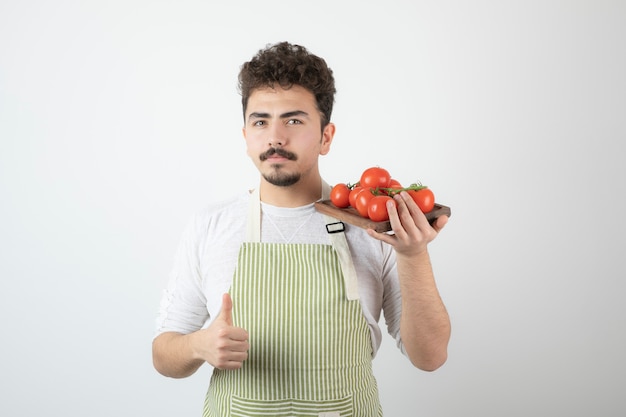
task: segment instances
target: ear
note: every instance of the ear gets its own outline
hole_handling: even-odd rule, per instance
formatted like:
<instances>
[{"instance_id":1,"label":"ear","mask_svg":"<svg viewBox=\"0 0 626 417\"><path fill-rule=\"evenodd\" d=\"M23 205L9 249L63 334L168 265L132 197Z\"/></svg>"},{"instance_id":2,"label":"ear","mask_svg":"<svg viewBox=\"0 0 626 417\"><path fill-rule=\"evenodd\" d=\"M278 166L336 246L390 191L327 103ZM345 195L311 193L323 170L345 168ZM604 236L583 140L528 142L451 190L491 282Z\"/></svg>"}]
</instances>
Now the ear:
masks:
<instances>
[{"instance_id":1,"label":"ear","mask_svg":"<svg viewBox=\"0 0 626 417\"><path fill-rule=\"evenodd\" d=\"M336 126L332 123L328 123L324 129L322 133L321 146L320 151L320 155L326 155L330 151L330 147L335 134Z\"/></svg>"},{"instance_id":2,"label":"ear","mask_svg":"<svg viewBox=\"0 0 626 417\"><path fill-rule=\"evenodd\" d=\"M242 136L244 140L246 143L246 154L250 157L252 157L252 154L250 153L250 149L247 142L247 132L245 127L242 127Z\"/></svg>"}]
</instances>

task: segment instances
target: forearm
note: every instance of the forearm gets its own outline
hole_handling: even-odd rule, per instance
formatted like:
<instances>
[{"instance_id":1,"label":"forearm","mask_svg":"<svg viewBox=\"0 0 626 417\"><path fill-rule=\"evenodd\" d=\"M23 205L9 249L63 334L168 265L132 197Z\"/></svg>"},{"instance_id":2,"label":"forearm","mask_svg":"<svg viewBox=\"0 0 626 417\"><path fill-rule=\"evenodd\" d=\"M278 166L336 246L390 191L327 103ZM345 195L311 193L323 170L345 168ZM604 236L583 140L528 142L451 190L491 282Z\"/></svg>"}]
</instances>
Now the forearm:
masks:
<instances>
[{"instance_id":1,"label":"forearm","mask_svg":"<svg viewBox=\"0 0 626 417\"><path fill-rule=\"evenodd\" d=\"M399 279L402 297L402 313L400 327L401 336L404 346L411 361L416 367L426 371L432 371L440 367L447 359L447 350L451 329L449 317L436 285L428 252L424 251L415 257L409 258L398 257L398 267Z\"/></svg>"},{"instance_id":2,"label":"forearm","mask_svg":"<svg viewBox=\"0 0 626 417\"><path fill-rule=\"evenodd\" d=\"M156 370L163 375L174 378L183 378L192 375L205 361L197 358L192 347L192 342L193 334L186 335L174 332L167 332L160 335L155 338L152 345L153 363Z\"/></svg>"}]
</instances>

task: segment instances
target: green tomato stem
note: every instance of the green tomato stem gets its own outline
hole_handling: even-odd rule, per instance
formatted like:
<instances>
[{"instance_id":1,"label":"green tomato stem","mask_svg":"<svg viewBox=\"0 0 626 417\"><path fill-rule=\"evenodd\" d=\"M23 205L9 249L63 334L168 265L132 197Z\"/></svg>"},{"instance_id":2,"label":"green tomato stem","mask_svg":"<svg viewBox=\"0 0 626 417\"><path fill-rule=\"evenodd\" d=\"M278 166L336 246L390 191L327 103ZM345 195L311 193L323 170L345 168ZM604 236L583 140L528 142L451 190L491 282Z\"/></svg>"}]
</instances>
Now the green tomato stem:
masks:
<instances>
[{"instance_id":1,"label":"green tomato stem","mask_svg":"<svg viewBox=\"0 0 626 417\"><path fill-rule=\"evenodd\" d=\"M428 188L428 187L421 184L414 183L407 187L397 188L385 188L381 187L377 188L376 189L374 193L377 194L381 194L381 191L390 196L393 196L403 191L408 191L410 190L417 191Z\"/></svg>"}]
</instances>

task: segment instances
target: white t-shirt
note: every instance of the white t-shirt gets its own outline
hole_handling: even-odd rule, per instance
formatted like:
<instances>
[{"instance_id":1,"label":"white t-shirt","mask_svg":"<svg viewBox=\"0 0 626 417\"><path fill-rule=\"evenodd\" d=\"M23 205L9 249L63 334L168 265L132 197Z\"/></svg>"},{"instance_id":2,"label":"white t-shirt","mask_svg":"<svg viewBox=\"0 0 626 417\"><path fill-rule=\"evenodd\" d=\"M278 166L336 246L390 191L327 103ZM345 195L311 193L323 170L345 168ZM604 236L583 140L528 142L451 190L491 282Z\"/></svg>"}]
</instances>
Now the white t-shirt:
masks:
<instances>
[{"instance_id":1,"label":"white t-shirt","mask_svg":"<svg viewBox=\"0 0 626 417\"><path fill-rule=\"evenodd\" d=\"M156 335L170 331L187 334L207 326L220 311L222 295L229 290L237 263L239 248L245 239L250 193L246 192L220 203L211 205L193 216L182 236L168 285L163 294L156 326ZM401 297L397 274L395 252L392 247L371 237L361 228L346 224L346 236L357 274L359 294L364 316L370 326L374 356L379 349L382 337L379 321L383 312L388 333L394 338L401 351L406 355L399 336L401 308ZM297 243L330 244L325 218L312 204L296 208L277 207L261 203L261 242L274 243Z\"/></svg>"}]
</instances>

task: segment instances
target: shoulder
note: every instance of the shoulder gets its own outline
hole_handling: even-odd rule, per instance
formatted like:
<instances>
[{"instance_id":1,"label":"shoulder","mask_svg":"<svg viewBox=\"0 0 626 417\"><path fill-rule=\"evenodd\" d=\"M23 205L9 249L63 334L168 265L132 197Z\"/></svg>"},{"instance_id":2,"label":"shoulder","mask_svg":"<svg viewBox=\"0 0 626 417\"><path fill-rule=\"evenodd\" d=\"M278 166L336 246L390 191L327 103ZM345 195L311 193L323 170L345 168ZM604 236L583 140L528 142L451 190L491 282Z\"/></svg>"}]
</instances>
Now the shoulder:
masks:
<instances>
[{"instance_id":1,"label":"shoulder","mask_svg":"<svg viewBox=\"0 0 626 417\"><path fill-rule=\"evenodd\" d=\"M195 213L195 217L200 220L209 220L216 217L227 216L247 210L250 196L250 192L246 191L229 197L223 200L211 202Z\"/></svg>"},{"instance_id":2,"label":"shoulder","mask_svg":"<svg viewBox=\"0 0 626 417\"><path fill-rule=\"evenodd\" d=\"M218 231L235 227L240 224L245 225L245 221L249 202L250 194L246 191L222 200L210 203L199 210L192 214L188 227L192 233L206 236Z\"/></svg>"}]
</instances>

